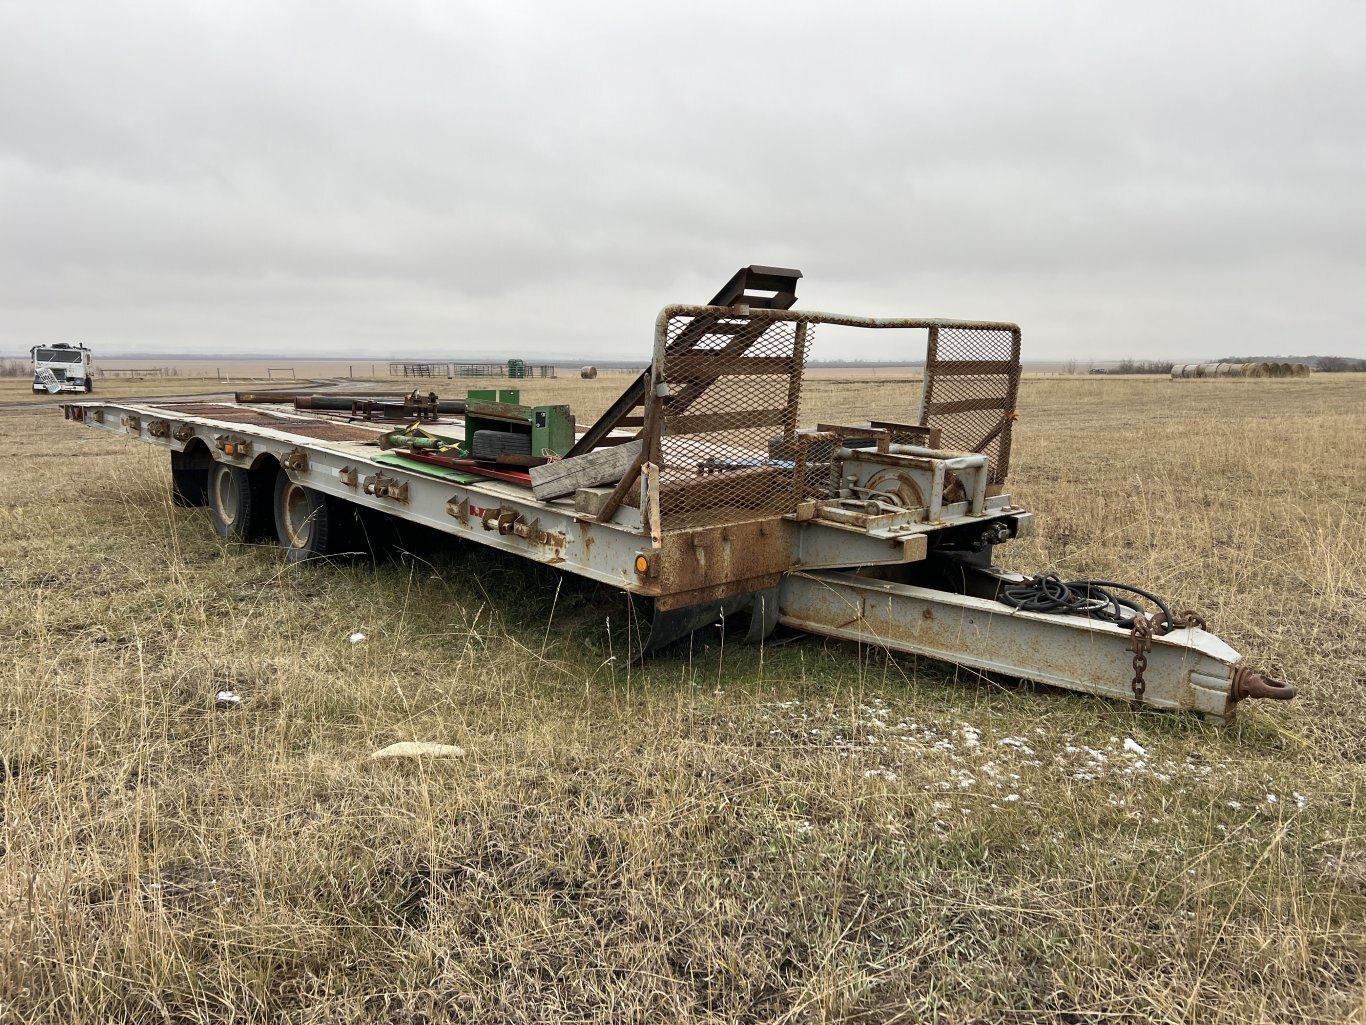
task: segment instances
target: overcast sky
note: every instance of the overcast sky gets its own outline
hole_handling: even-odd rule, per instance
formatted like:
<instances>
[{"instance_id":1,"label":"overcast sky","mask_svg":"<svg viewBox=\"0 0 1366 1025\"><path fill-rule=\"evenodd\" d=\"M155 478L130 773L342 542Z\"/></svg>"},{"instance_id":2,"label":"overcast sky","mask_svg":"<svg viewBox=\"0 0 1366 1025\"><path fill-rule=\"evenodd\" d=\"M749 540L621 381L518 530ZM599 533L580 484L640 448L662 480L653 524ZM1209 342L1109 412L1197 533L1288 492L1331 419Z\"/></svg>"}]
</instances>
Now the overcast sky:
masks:
<instances>
[{"instance_id":1,"label":"overcast sky","mask_svg":"<svg viewBox=\"0 0 1366 1025\"><path fill-rule=\"evenodd\" d=\"M660 3L256 2L78 3L0 0L0 353L20 353L36 342L83 341L104 352L645 357L656 310L669 301L702 302L742 263L800 267L799 307L849 313L1014 320L1023 326L1026 358L1201 358L1235 354L1366 353L1366 4L1317 2L1139 3ZM862 352L822 351L818 330L815 357L898 357L885 336Z\"/></svg>"}]
</instances>

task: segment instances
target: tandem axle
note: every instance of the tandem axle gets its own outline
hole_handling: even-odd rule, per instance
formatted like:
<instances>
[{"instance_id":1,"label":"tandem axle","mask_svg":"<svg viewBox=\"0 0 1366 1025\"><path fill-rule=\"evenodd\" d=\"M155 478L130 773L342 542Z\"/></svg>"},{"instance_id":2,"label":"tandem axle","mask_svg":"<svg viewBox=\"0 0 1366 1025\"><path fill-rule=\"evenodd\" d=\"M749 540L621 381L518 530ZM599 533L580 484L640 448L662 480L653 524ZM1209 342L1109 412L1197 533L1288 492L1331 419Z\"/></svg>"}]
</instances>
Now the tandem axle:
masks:
<instances>
[{"instance_id":1,"label":"tandem axle","mask_svg":"<svg viewBox=\"0 0 1366 1025\"><path fill-rule=\"evenodd\" d=\"M168 448L178 503L208 506L214 526L225 537L277 536L289 560L325 558L345 552L356 516L385 514L606 583L648 600L654 613L642 653L655 653L722 618L748 617L747 639L761 642L778 624L1158 708L1191 711L1227 722L1245 697L1292 698L1295 689L1241 667L1238 653L1198 624L1161 608L1155 617L1099 589L1072 596L1071 612L1031 611L1002 601L1031 582L991 567L991 548L1028 532L1033 518L1005 492L1020 370L1020 331L1014 324L933 319L878 319L794 310L796 270L744 267L707 306L667 306L656 320L652 364L593 425L576 426L566 407L525 407L518 392L472 392L464 403L366 398L364 418L340 396L238 395L239 402L170 400L67 404L68 419ZM902 420L798 426L806 357L816 328L827 325L920 333L927 341L925 380L916 411ZM389 406L417 416L400 431L382 421Z\"/></svg>"}]
</instances>

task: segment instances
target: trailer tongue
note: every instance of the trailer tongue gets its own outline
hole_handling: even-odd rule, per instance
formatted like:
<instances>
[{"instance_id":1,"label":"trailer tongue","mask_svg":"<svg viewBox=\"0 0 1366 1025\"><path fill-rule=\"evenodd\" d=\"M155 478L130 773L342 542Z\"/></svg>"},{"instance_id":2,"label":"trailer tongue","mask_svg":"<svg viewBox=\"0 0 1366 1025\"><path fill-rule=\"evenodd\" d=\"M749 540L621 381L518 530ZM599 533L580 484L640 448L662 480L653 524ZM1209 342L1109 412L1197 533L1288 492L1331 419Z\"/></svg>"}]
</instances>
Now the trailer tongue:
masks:
<instances>
[{"instance_id":1,"label":"trailer tongue","mask_svg":"<svg viewBox=\"0 0 1366 1025\"><path fill-rule=\"evenodd\" d=\"M1118 601L1101 587L1073 586L1066 601L1019 600L1020 588L1054 586L993 569L991 549L1029 531L1032 517L1005 492L1020 369L1020 330L1010 323L855 317L791 309L800 272L768 267L743 268L707 306L667 306L656 320L652 363L594 425L577 431L565 406L521 406L518 392L471 393L456 419L441 419L456 408L428 396L418 423L400 432L367 424L377 407L290 398L291 409L243 402L78 403L65 406L67 417L168 447L181 504L208 504L217 530L228 537L250 535L270 524L290 558L326 557L347 551L345 527L358 509L382 512L611 584L648 601L654 613L643 653L656 653L721 619L743 622L747 639L762 642L779 625L1158 708L1188 711L1227 721L1246 697L1291 698L1295 688L1243 668L1237 652L1204 629L1197 617ZM919 409L902 419L798 427L805 363L814 333L821 325L918 333L928 344ZM352 411L347 423L323 410Z\"/></svg>"}]
</instances>

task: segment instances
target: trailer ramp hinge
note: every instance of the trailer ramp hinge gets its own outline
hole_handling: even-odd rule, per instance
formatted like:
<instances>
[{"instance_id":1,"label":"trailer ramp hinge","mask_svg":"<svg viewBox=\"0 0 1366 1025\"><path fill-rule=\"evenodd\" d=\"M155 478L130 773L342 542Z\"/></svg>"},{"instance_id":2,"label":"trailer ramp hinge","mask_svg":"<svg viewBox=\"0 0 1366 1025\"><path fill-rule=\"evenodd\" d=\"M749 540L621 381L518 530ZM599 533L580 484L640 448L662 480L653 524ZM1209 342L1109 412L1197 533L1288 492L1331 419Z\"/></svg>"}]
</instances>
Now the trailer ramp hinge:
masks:
<instances>
[{"instance_id":1,"label":"trailer ramp hinge","mask_svg":"<svg viewBox=\"0 0 1366 1025\"><path fill-rule=\"evenodd\" d=\"M338 477L344 485L354 488L357 486L359 478L357 472L353 467L345 466L338 470Z\"/></svg>"},{"instance_id":2,"label":"trailer ramp hinge","mask_svg":"<svg viewBox=\"0 0 1366 1025\"><path fill-rule=\"evenodd\" d=\"M309 462L307 452L297 446L284 456L281 461L283 468L290 472L301 473L307 472L309 468Z\"/></svg>"},{"instance_id":3,"label":"trailer ramp hinge","mask_svg":"<svg viewBox=\"0 0 1366 1025\"><path fill-rule=\"evenodd\" d=\"M158 419L150 421L147 427L147 434L153 438L166 438L170 436L170 424L165 420Z\"/></svg>"},{"instance_id":4,"label":"trailer ramp hinge","mask_svg":"<svg viewBox=\"0 0 1366 1025\"><path fill-rule=\"evenodd\" d=\"M135 415L125 415L121 417L121 424L129 433L140 433L141 425L141 418Z\"/></svg>"},{"instance_id":5,"label":"trailer ramp hinge","mask_svg":"<svg viewBox=\"0 0 1366 1025\"><path fill-rule=\"evenodd\" d=\"M462 499L458 500L453 497L446 502L446 510L447 514L457 519L463 526L469 526L469 516L470 508L468 499Z\"/></svg>"},{"instance_id":6,"label":"trailer ramp hinge","mask_svg":"<svg viewBox=\"0 0 1366 1025\"><path fill-rule=\"evenodd\" d=\"M363 478L362 487L363 493L380 498L386 498L402 503L407 503L409 495L409 486L407 482L400 482L397 478L379 473Z\"/></svg>"},{"instance_id":7,"label":"trailer ramp hinge","mask_svg":"<svg viewBox=\"0 0 1366 1025\"><path fill-rule=\"evenodd\" d=\"M89 410L88 418L93 420L97 423L103 424L105 419L104 411L102 407Z\"/></svg>"},{"instance_id":8,"label":"trailer ramp hinge","mask_svg":"<svg viewBox=\"0 0 1366 1025\"><path fill-rule=\"evenodd\" d=\"M195 436L195 432L192 426L188 424L181 424L174 429L172 436L178 442L185 443Z\"/></svg>"}]
</instances>

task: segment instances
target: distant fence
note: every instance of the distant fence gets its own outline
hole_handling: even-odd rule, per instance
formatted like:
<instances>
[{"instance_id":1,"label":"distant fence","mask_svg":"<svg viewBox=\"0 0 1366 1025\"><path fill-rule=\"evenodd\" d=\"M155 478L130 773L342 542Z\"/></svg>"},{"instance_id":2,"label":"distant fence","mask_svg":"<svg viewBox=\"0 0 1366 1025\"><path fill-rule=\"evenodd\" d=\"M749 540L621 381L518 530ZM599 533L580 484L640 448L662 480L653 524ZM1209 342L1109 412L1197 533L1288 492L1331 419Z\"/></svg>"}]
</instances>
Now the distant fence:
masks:
<instances>
[{"instance_id":1,"label":"distant fence","mask_svg":"<svg viewBox=\"0 0 1366 1025\"><path fill-rule=\"evenodd\" d=\"M464 377L555 378L557 369L553 364L529 364L519 360L510 360L504 363L478 363L411 361L393 361L389 363L390 376L418 377L422 378L443 377L447 378Z\"/></svg>"}]
</instances>

